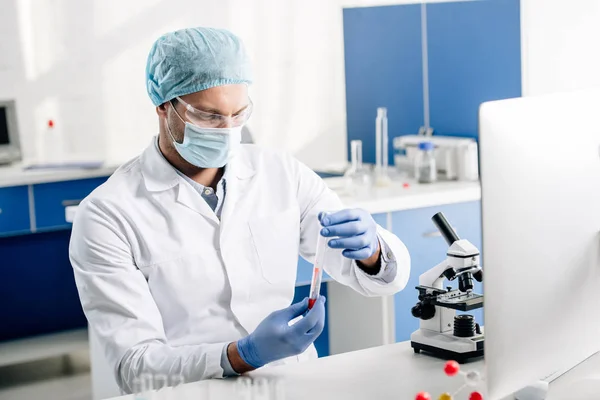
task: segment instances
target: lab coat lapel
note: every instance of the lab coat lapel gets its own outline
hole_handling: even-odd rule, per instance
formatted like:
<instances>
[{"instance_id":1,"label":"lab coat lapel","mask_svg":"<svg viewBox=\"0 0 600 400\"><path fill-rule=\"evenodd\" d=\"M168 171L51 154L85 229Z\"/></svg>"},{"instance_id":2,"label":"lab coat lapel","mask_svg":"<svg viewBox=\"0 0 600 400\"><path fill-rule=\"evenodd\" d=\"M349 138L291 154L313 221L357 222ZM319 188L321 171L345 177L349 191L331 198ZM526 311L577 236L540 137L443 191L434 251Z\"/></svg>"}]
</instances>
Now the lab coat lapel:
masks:
<instances>
[{"instance_id":1,"label":"lab coat lapel","mask_svg":"<svg viewBox=\"0 0 600 400\"><path fill-rule=\"evenodd\" d=\"M247 153L242 149L239 155L229 165L230 170L226 175L226 194L221 217L221 240L226 239L229 232L235 228L239 221L245 221L247 214L251 211L248 206L248 202L244 202L245 197L252 184L253 178L255 174L255 170Z\"/></svg>"},{"instance_id":2,"label":"lab coat lapel","mask_svg":"<svg viewBox=\"0 0 600 400\"><path fill-rule=\"evenodd\" d=\"M219 221L215 213L199 193L180 177L179 178L180 180L178 188L177 198L177 202L198 213L217 224L219 224Z\"/></svg>"},{"instance_id":3,"label":"lab coat lapel","mask_svg":"<svg viewBox=\"0 0 600 400\"><path fill-rule=\"evenodd\" d=\"M198 192L180 177L172 165L170 165L160 152L157 142L157 137L154 137L150 145L144 152L141 159L142 167L142 173L146 188L151 192L159 192L171 189L176 187L177 193L177 202L198 213L217 224L220 223L214 212Z\"/></svg>"}]
</instances>

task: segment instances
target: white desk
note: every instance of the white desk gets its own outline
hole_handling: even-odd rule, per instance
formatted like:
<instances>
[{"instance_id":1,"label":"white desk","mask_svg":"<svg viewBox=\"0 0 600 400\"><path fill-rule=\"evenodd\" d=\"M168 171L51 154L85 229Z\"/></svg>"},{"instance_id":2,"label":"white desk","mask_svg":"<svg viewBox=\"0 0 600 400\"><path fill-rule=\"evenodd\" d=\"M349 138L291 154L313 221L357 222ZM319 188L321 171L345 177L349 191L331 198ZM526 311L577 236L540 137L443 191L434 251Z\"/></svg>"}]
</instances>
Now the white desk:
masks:
<instances>
[{"instance_id":1,"label":"white desk","mask_svg":"<svg viewBox=\"0 0 600 400\"><path fill-rule=\"evenodd\" d=\"M42 169L24 170L22 164L12 164L12 165L0 167L0 187L18 186L54 182L58 182L109 176L118 168L117 164L104 165L100 168L88 169L65 168L63 169Z\"/></svg>"},{"instance_id":2,"label":"white desk","mask_svg":"<svg viewBox=\"0 0 600 400\"><path fill-rule=\"evenodd\" d=\"M275 378L284 380L286 400L326 400L337 399L352 400L365 399L382 400L386 399L403 400L411 400L420 391L429 391L434 400L444 391L455 392L465 381L461 377L449 378L443 372L444 361L427 356L414 354L408 341L323 358L306 363L261 369L250 373L249 376ZM206 393L210 390L210 399L234 399L235 385L233 380L214 380L187 384L171 390L172 399L206 399ZM464 366L464 368L481 370L484 362L478 361ZM133 400L135 396L121 396L119 400ZM167 389L164 396L153 396L157 399L166 398Z\"/></svg>"},{"instance_id":3,"label":"white desk","mask_svg":"<svg viewBox=\"0 0 600 400\"><path fill-rule=\"evenodd\" d=\"M412 400L419 391L428 391L434 400L442 393L456 391L465 382L462 377L447 377L443 371L444 361L420 354L414 354L408 341L324 358L300 364L260 369L249 374L254 377L264 377L280 379L284 382L285 400L330 400L334 399L355 400L371 399L376 400ZM174 389L161 390L155 393L152 399L190 399L231 400L235 399L235 380L214 380L187 384ZM583 379L600 376L600 356L587 361L568 373L559 378L550 385L550 392L547 400L583 400L572 396L572 385L581 381L583 386L591 387L591 382L586 383ZM464 372L473 369L484 373L484 361L477 361L460 366ZM466 387L454 400L467 400L470 392ZM112 400L133 400L135 396L121 396ZM477 390L486 395L483 383ZM598 395L586 398L590 400L600 398Z\"/></svg>"}]
</instances>

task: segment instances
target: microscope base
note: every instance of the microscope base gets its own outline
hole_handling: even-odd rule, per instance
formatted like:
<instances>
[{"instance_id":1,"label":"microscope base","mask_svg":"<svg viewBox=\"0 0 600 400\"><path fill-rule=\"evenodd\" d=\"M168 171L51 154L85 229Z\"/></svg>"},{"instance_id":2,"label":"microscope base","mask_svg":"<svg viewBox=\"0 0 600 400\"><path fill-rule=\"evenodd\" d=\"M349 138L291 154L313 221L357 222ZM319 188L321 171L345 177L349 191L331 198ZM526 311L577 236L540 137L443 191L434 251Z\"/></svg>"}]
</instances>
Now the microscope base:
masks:
<instances>
[{"instance_id":1,"label":"microscope base","mask_svg":"<svg viewBox=\"0 0 600 400\"><path fill-rule=\"evenodd\" d=\"M472 338L465 338L455 337L451 334L439 333L422 329L420 329L411 334L411 346L416 354L422 352L431 356L447 360L453 360L459 363L465 363L473 359L483 357L484 353L484 338L482 334Z\"/></svg>"},{"instance_id":2,"label":"microscope base","mask_svg":"<svg viewBox=\"0 0 600 400\"><path fill-rule=\"evenodd\" d=\"M418 343L414 342L411 342L411 346L414 350L415 353L419 353L423 352L434 357L446 360L452 360L457 362L461 364L467 363L473 359L483 357L485 351L481 350L478 350L470 352L462 353L455 352L448 350Z\"/></svg>"}]
</instances>

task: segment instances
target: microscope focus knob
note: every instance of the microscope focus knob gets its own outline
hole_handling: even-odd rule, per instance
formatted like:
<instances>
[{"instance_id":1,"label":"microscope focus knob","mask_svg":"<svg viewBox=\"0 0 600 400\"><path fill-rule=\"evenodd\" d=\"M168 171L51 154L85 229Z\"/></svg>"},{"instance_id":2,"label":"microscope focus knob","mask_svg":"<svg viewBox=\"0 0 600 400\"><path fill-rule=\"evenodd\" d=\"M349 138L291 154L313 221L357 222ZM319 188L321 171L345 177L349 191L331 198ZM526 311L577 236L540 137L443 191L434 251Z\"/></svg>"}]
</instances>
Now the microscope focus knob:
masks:
<instances>
[{"instance_id":1,"label":"microscope focus knob","mask_svg":"<svg viewBox=\"0 0 600 400\"><path fill-rule=\"evenodd\" d=\"M434 306L430 304L425 304L419 303L411 309L411 313L415 318L419 318L423 320L427 320L432 319L435 315L435 306Z\"/></svg>"},{"instance_id":2,"label":"microscope focus knob","mask_svg":"<svg viewBox=\"0 0 600 400\"><path fill-rule=\"evenodd\" d=\"M411 312L412 316L416 318L421 318L422 312L422 307L420 303L419 302L416 306L412 307Z\"/></svg>"}]
</instances>

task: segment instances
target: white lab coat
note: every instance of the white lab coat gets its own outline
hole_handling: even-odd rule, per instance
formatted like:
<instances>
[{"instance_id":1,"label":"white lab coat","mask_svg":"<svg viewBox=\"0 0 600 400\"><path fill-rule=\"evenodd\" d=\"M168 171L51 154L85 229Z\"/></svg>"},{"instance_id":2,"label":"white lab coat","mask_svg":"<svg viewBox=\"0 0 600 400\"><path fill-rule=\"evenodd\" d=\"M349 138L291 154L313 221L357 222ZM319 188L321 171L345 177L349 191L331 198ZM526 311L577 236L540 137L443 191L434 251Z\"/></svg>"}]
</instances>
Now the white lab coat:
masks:
<instances>
[{"instance_id":1,"label":"white lab coat","mask_svg":"<svg viewBox=\"0 0 600 400\"><path fill-rule=\"evenodd\" d=\"M243 145L239 155L228 165L226 175L227 192L220 221L204 199L164 159L153 142L143 154L124 165L80 204L73 226L70 247L70 256L82 305L91 328L95 330L120 387L127 392L131 391L133 379L142 372L183 375L186 381L222 377L221 356L224 345L248 335L272 311L289 306L293 298L299 253L309 261L313 260L319 228L317 214L321 211L331 211L343 208L339 199L313 171L291 157L249 145ZM380 227L378 234L389 250L385 256L388 262L396 262L397 274L390 284L366 274L338 250L328 249L324 268L332 278L366 296L390 295L404 288L409 277L410 259L406 248L396 236ZM317 356L312 345L303 355L282 360L285 364Z\"/></svg>"}]
</instances>

